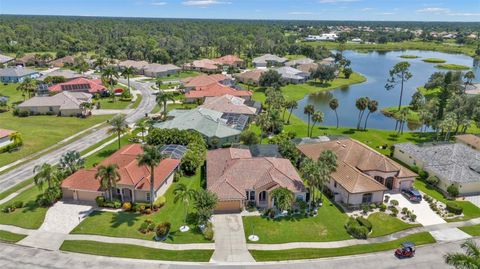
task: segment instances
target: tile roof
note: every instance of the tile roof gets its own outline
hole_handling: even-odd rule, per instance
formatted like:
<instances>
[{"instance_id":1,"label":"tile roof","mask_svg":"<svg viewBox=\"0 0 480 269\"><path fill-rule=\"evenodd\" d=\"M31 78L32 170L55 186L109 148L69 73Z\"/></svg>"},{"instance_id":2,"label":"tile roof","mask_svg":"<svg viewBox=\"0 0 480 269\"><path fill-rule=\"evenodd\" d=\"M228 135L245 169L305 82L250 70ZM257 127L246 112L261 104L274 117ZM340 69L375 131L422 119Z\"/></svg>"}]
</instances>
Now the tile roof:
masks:
<instances>
[{"instance_id":1,"label":"tile roof","mask_svg":"<svg viewBox=\"0 0 480 269\"><path fill-rule=\"evenodd\" d=\"M0 54L0 63L6 63L12 61L14 58L4 55Z\"/></svg>"},{"instance_id":2,"label":"tile roof","mask_svg":"<svg viewBox=\"0 0 480 269\"><path fill-rule=\"evenodd\" d=\"M0 129L0 138L8 137L10 134L15 133L15 131L6 129Z\"/></svg>"},{"instance_id":3,"label":"tile roof","mask_svg":"<svg viewBox=\"0 0 480 269\"><path fill-rule=\"evenodd\" d=\"M182 80L180 81L182 82L184 86L189 88L191 87L195 88L200 87L205 87L209 85L214 84L227 79L228 78L224 75L220 74L214 74L210 75L202 75L194 77L189 77Z\"/></svg>"},{"instance_id":4,"label":"tile roof","mask_svg":"<svg viewBox=\"0 0 480 269\"><path fill-rule=\"evenodd\" d=\"M307 76L308 78L308 73L302 71L292 67L287 66L283 66L285 67L282 67L275 69L283 78L288 79L300 79L298 80L305 79Z\"/></svg>"},{"instance_id":5,"label":"tile roof","mask_svg":"<svg viewBox=\"0 0 480 269\"><path fill-rule=\"evenodd\" d=\"M149 64L147 61L140 61L130 60L126 60L118 63L118 66L123 67L132 67L139 70L143 68Z\"/></svg>"},{"instance_id":6,"label":"tile roof","mask_svg":"<svg viewBox=\"0 0 480 269\"><path fill-rule=\"evenodd\" d=\"M144 70L148 72L165 72L174 70L175 71L181 70L181 68L175 65L171 64L163 64L151 63L153 64L149 64L143 67Z\"/></svg>"},{"instance_id":7,"label":"tile roof","mask_svg":"<svg viewBox=\"0 0 480 269\"><path fill-rule=\"evenodd\" d=\"M63 83L59 83L51 86L50 85L49 90L53 92L70 91L87 91L92 94L106 90L106 86L103 86L102 81L99 79L88 79L84 77L78 77Z\"/></svg>"},{"instance_id":8,"label":"tile roof","mask_svg":"<svg viewBox=\"0 0 480 269\"><path fill-rule=\"evenodd\" d=\"M196 60L191 63L187 64L185 64L185 67L189 67L202 69L213 70L218 70L221 63L215 60L207 59L203 59L201 60Z\"/></svg>"},{"instance_id":9,"label":"tile roof","mask_svg":"<svg viewBox=\"0 0 480 269\"><path fill-rule=\"evenodd\" d=\"M385 186L373 179L369 176L365 174L360 172L354 167L344 162L339 162L336 171L331 174L332 178L350 193L363 193L368 192L383 191L388 189Z\"/></svg>"},{"instance_id":10,"label":"tile roof","mask_svg":"<svg viewBox=\"0 0 480 269\"><path fill-rule=\"evenodd\" d=\"M0 70L0 77L21 77L34 74L38 74L38 72L34 70L26 68L20 67L9 67L1 69Z\"/></svg>"},{"instance_id":11,"label":"tile roof","mask_svg":"<svg viewBox=\"0 0 480 269\"><path fill-rule=\"evenodd\" d=\"M45 80L45 78L55 76L59 76L63 77L67 79L77 78L82 76L82 75L74 71L67 69L58 69L56 70L45 74L38 80Z\"/></svg>"},{"instance_id":12,"label":"tile roof","mask_svg":"<svg viewBox=\"0 0 480 269\"><path fill-rule=\"evenodd\" d=\"M267 61L283 63L287 61L288 59L281 57L280 57L276 55L268 54L266 54L259 57L257 57L253 59L253 63L267 63Z\"/></svg>"},{"instance_id":13,"label":"tile roof","mask_svg":"<svg viewBox=\"0 0 480 269\"><path fill-rule=\"evenodd\" d=\"M247 97L253 94L251 91L245 90L237 90L228 86L224 85L220 83L215 83L206 86L200 87L196 87L196 89L185 93L185 98L196 98L215 97L225 95L230 95L238 97Z\"/></svg>"},{"instance_id":14,"label":"tile roof","mask_svg":"<svg viewBox=\"0 0 480 269\"><path fill-rule=\"evenodd\" d=\"M299 59L291 60L285 63L285 65L290 66L295 66L305 64L311 64L315 61L309 58L301 58Z\"/></svg>"},{"instance_id":15,"label":"tile roof","mask_svg":"<svg viewBox=\"0 0 480 269\"><path fill-rule=\"evenodd\" d=\"M216 193L220 200L240 200L246 198L245 191L255 189L271 189L278 186L287 188L294 192L306 191L304 185L298 173L289 160L281 158L259 157L252 157L249 149L227 148L208 151L207 156L207 188L211 191Z\"/></svg>"},{"instance_id":16,"label":"tile roof","mask_svg":"<svg viewBox=\"0 0 480 269\"><path fill-rule=\"evenodd\" d=\"M299 70L306 73L311 73L314 69L318 68L319 65L316 63L312 63L308 64L301 64L296 67Z\"/></svg>"},{"instance_id":17,"label":"tile roof","mask_svg":"<svg viewBox=\"0 0 480 269\"><path fill-rule=\"evenodd\" d=\"M116 183L119 184L129 186L138 190L142 190L146 191L150 190L150 173L147 167L138 165L137 156L143 152L143 150L139 144L131 144L123 147L112 155L101 162L99 165L117 164L119 168L117 170L120 176L120 180ZM62 187L71 189L97 191L101 190L99 181L95 177L98 166L97 168L85 169L80 170L65 179L62 183ZM154 189L158 189L173 171L177 168L180 163L179 160L167 158L161 161L155 169L154 181Z\"/></svg>"},{"instance_id":18,"label":"tile roof","mask_svg":"<svg viewBox=\"0 0 480 269\"><path fill-rule=\"evenodd\" d=\"M227 94L223 95L214 97L207 97L204 102L200 107L217 111L224 113L230 113L250 115L256 115L257 109L253 107L247 106L244 99Z\"/></svg>"},{"instance_id":19,"label":"tile roof","mask_svg":"<svg viewBox=\"0 0 480 269\"><path fill-rule=\"evenodd\" d=\"M256 70L252 70L237 74L233 75L237 78L242 80L246 82L249 80L251 80L254 82L258 83L262 74L268 70L262 69L254 69Z\"/></svg>"},{"instance_id":20,"label":"tile roof","mask_svg":"<svg viewBox=\"0 0 480 269\"><path fill-rule=\"evenodd\" d=\"M62 66L66 63L70 64L74 64L75 60L75 57L73 56L66 56L64 57L50 61L48 64L56 66L54 65Z\"/></svg>"},{"instance_id":21,"label":"tile roof","mask_svg":"<svg viewBox=\"0 0 480 269\"><path fill-rule=\"evenodd\" d=\"M465 144L469 145L478 150L480 150L480 137L476 135L470 134L465 134L463 135L459 135L455 136L456 140Z\"/></svg>"},{"instance_id":22,"label":"tile roof","mask_svg":"<svg viewBox=\"0 0 480 269\"><path fill-rule=\"evenodd\" d=\"M18 105L19 108L40 107L59 107L60 110L67 109L79 109L81 103L91 101L92 95L87 93L79 92L62 92L51 96L36 96L29 99L25 101Z\"/></svg>"},{"instance_id":23,"label":"tile roof","mask_svg":"<svg viewBox=\"0 0 480 269\"><path fill-rule=\"evenodd\" d=\"M222 64L229 65L233 65L239 62L243 63L244 61L240 58L234 55L226 55L224 56L223 56L214 60L214 61L218 62Z\"/></svg>"}]
</instances>

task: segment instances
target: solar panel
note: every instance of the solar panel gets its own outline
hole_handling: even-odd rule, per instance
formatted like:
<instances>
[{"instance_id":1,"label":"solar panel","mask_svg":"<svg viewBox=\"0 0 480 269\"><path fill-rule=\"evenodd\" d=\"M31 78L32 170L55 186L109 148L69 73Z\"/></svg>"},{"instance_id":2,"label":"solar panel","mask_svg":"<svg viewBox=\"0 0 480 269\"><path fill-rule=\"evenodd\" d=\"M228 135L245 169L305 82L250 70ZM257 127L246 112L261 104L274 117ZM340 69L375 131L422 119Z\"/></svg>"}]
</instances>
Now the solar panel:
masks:
<instances>
[{"instance_id":1,"label":"solar panel","mask_svg":"<svg viewBox=\"0 0 480 269\"><path fill-rule=\"evenodd\" d=\"M188 149L184 146L182 145L171 144L167 145L164 145L160 150L161 154L173 159L181 159L187 150Z\"/></svg>"},{"instance_id":2,"label":"solar panel","mask_svg":"<svg viewBox=\"0 0 480 269\"><path fill-rule=\"evenodd\" d=\"M227 125L231 126L231 127L241 131L242 130L246 127L247 124L249 119L248 116L240 114L233 114L225 113L221 118L226 120L227 121Z\"/></svg>"}]
</instances>

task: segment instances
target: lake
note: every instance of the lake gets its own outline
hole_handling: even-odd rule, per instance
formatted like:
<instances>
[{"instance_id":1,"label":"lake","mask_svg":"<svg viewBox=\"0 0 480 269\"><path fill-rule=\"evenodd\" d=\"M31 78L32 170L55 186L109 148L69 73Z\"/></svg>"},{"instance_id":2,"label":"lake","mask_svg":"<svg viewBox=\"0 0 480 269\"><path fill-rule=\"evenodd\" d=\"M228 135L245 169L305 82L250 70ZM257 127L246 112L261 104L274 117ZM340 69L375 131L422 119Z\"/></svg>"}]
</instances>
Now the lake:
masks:
<instances>
[{"instance_id":1,"label":"lake","mask_svg":"<svg viewBox=\"0 0 480 269\"><path fill-rule=\"evenodd\" d=\"M403 61L407 61L411 64L410 71L413 75L411 79L405 83L402 105L407 105L411 102L411 97L415 92L417 87L424 85L432 73L446 70L434 68L436 64L422 62L422 58L438 58L446 60L449 63L459 64L472 67L476 75L476 82L480 82L480 69L478 61L475 61L472 57L460 54L452 54L430 51L407 50L403 51L378 52L376 51L365 53L353 51L345 51L344 56L350 60L352 69L356 72L360 73L366 77L367 81L363 83L344 87L327 92L311 94L298 101L298 109L294 110L295 115L306 121L307 117L303 112L304 105L313 104L316 110L319 110L325 113L325 119L322 125L331 126L336 126L336 121L335 114L329 107L328 102L334 97L338 99L340 105L337 110L339 118L339 122L340 126L349 127L356 127L357 121L358 111L355 106L356 99L363 96L366 96L379 102L379 108L377 112L370 115L368 122L368 128L382 129L391 130L395 129L395 120L385 116L379 111L384 107L398 106L400 91L399 86L392 90L388 91L384 88L389 74L389 70L397 63ZM420 57L415 59L405 59L398 57L401 55L416 55ZM414 130L420 127L410 124L409 129Z\"/></svg>"}]
</instances>

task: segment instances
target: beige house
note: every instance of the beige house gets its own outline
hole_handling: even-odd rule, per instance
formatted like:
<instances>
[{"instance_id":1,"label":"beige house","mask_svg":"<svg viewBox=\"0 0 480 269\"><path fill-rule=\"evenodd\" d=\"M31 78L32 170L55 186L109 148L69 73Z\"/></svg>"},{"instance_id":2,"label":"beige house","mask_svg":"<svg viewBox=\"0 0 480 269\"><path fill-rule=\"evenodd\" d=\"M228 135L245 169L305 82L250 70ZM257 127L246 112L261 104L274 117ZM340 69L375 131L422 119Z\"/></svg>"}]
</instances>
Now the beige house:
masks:
<instances>
[{"instance_id":1,"label":"beige house","mask_svg":"<svg viewBox=\"0 0 480 269\"><path fill-rule=\"evenodd\" d=\"M85 112L80 104L85 103L90 103L92 99L92 95L87 93L81 92L71 92L65 91L59 93L52 96L36 96L30 99L25 101L17 106L18 110L21 112L26 111L30 113L35 115L42 114L49 114L63 116L77 116L81 115Z\"/></svg>"},{"instance_id":2,"label":"beige house","mask_svg":"<svg viewBox=\"0 0 480 269\"><path fill-rule=\"evenodd\" d=\"M172 64L161 64L153 63L147 65L143 67L143 73L145 76L157 78L155 77L164 77L178 73L181 69L181 68Z\"/></svg>"}]
</instances>

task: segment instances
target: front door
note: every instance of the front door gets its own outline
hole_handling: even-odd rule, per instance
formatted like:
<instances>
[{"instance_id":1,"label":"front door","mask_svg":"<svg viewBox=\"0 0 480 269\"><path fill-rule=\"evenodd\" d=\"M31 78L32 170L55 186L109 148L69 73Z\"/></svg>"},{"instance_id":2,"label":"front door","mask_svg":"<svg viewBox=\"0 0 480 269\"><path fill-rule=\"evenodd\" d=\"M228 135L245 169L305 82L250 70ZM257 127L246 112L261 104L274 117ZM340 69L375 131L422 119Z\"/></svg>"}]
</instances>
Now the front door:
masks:
<instances>
[{"instance_id":1,"label":"front door","mask_svg":"<svg viewBox=\"0 0 480 269\"><path fill-rule=\"evenodd\" d=\"M132 191L130 189L126 188L124 188L123 190L122 188L123 200L124 201L126 201L131 202L132 200Z\"/></svg>"},{"instance_id":2,"label":"front door","mask_svg":"<svg viewBox=\"0 0 480 269\"><path fill-rule=\"evenodd\" d=\"M390 190L394 189L393 188L393 186L394 178L392 177L388 177L390 178L387 178L385 182L385 186Z\"/></svg>"}]
</instances>

